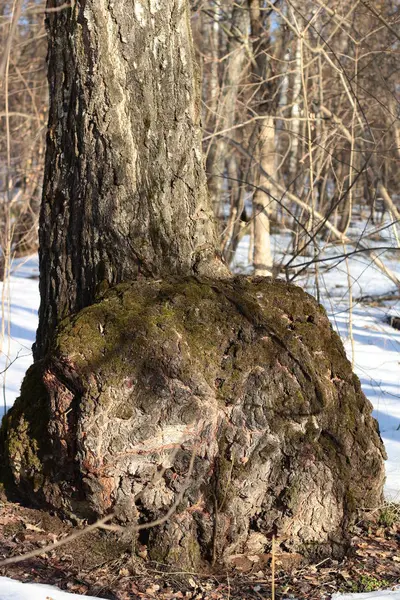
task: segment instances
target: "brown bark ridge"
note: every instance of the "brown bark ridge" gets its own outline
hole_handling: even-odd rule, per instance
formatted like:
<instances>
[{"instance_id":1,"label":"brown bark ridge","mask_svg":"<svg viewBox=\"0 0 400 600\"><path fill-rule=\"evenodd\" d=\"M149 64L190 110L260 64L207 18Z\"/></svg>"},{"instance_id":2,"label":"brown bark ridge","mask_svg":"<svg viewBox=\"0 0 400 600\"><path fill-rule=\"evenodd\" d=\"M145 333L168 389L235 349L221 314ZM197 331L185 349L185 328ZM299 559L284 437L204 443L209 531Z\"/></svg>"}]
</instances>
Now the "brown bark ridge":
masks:
<instances>
[{"instance_id":1,"label":"brown bark ridge","mask_svg":"<svg viewBox=\"0 0 400 600\"><path fill-rule=\"evenodd\" d=\"M370 406L350 365L338 335L333 331L322 308L300 288L266 278L236 278L219 281L192 278L176 281L146 280L122 284L107 293L102 300L62 323L50 358L36 362L26 376L22 392L3 426L2 434L13 478L27 497L88 520L116 511L120 523L141 524L166 516L175 504L168 521L141 533L141 543L147 544L151 559L180 565L181 569L199 569L205 560L229 563L239 553L259 554L269 550L273 534L282 548L313 554L341 556L346 547L349 526L361 509L375 509L382 501L384 450Z\"/></svg>"},{"instance_id":2,"label":"brown bark ridge","mask_svg":"<svg viewBox=\"0 0 400 600\"><path fill-rule=\"evenodd\" d=\"M217 244L211 215L201 152L200 103L198 74L195 62L186 0L138 1L76 0L72 9L49 12L47 16L49 42L48 71L50 90L50 106L43 200L40 218L40 280L41 306L35 356L40 359L47 351L55 328L62 318L92 303L101 288L130 279L206 272L211 276L228 273L216 255ZM48 9L65 4L60 0L48 0Z\"/></svg>"}]
</instances>

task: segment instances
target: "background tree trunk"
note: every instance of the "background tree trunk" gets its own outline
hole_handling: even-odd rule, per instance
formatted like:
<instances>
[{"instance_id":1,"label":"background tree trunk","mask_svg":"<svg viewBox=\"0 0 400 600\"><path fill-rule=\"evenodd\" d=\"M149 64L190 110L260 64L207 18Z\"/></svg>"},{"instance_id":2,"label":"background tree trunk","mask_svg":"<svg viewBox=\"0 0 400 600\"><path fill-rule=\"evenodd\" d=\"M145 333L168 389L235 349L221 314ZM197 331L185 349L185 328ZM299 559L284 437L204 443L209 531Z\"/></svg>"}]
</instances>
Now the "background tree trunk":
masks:
<instances>
[{"instance_id":1,"label":"background tree trunk","mask_svg":"<svg viewBox=\"0 0 400 600\"><path fill-rule=\"evenodd\" d=\"M253 263L255 275L271 276L273 264L270 235L270 215L277 212L274 199L274 190L269 179L263 175L261 170L268 173L271 177L276 178L275 159L275 122L271 115L276 114L277 96L275 88L276 84L272 83L268 80L269 65L268 56L269 33L265 25L263 13L260 0L249 0L248 4L249 8L251 29L253 40L253 75L255 94L258 101L258 114L266 116L263 120L256 123L253 136L256 140L254 153L257 163L254 173L254 182L256 187L253 197L254 243ZM270 197L263 191L261 187L271 192Z\"/></svg>"},{"instance_id":2,"label":"background tree trunk","mask_svg":"<svg viewBox=\"0 0 400 600\"><path fill-rule=\"evenodd\" d=\"M259 164L263 171L275 177L275 137L274 120L268 116L260 123L256 124L257 145L256 154L257 162L255 182L259 186L254 193L253 198L254 240L254 246L253 263L255 275L264 276L272 276L273 262L271 247L270 224L269 214L271 213L274 203L274 189L269 179L261 172L260 174ZM270 190L270 196L265 192Z\"/></svg>"},{"instance_id":3,"label":"background tree trunk","mask_svg":"<svg viewBox=\"0 0 400 600\"><path fill-rule=\"evenodd\" d=\"M201 150L199 78L195 62L186 0L144 3L120 0L111 7L105 0L79 0L72 9L48 13L50 107L43 201L40 219L40 281L41 303L35 358L42 358L48 349L55 328L62 318L92 303L102 287L142 276L186 275L208 271L210 275L226 271L215 257L217 245L209 204ZM52 8L62 3L49 0L48 6Z\"/></svg>"},{"instance_id":4,"label":"background tree trunk","mask_svg":"<svg viewBox=\"0 0 400 600\"><path fill-rule=\"evenodd\" d=\"M243 2L235 5L232 10L230 35L226 50L226 54L230 56L230 60L225 68L220 95L214 126L217 130L224 131L232 135L231 129L235 124L240 106L238 100L240 85L243 80L246 69L246 43L248 43L248 35L249 21L247 12ZM214 142L209 151L206 164L207 168L208 182L214 213L218 218L224 209L222 202L224 187L232 187L236 182L226 181L227 159L228 155L227 144L222 136Z\"/></svg>"}]
</instances>

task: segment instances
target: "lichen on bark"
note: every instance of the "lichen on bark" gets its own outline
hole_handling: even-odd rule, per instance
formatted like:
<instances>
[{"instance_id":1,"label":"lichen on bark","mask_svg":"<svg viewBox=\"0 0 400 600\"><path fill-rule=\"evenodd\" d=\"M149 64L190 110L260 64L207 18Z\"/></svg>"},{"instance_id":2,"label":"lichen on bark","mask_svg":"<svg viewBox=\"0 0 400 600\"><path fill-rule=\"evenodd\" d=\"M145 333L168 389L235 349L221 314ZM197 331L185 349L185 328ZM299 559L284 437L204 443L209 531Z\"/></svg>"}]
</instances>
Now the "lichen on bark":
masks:
<instances>
[{"instance_id":1,"label":"lichen on bark","mask_svg":"<svg viewBox=\"0 0 400 600\"><path fill-rule=\"evenodd\" d=\"M382 497L384 450L371 409L345 355L342 344L317 302L297 287L264 279L234 278L223 282L193 278L159 281L144 280L115 286L99 302L66 319L60 326L49 358L31 367L20 396L3 425L6 458L16 480L23 481L23 489L63 511L94 519L114 509L120 522L147 522L166 513L184 488L179 507L168 522L150 531L148 542L150 557L197 568L202 559L228 561L230 556L246 550L257 535L257 544L266 547L273 532L284 547L304 551L340 553L345 545L349 524L360 509L377 507ZM46 417L38 440L18 456L18 469L15 465L16 438L24 447L26 440L24 428L14 427L17 421L33 429L36 405ZM33 376L39 381L46 398L28 385ZM192 452L196 454L189 486L185 489Z\"/></svg>"}]
</instances>

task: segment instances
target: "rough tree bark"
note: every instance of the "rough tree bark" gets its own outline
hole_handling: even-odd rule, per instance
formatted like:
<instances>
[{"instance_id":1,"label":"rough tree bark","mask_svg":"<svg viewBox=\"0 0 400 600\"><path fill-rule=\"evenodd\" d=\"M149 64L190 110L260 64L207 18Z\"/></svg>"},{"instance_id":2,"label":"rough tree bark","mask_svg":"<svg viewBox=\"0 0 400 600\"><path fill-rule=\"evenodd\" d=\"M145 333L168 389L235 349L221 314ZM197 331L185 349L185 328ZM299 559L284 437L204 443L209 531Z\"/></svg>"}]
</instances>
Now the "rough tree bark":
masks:
<instances>
[{"instance_id":1,"label":"rough tree bark","mask_svg":"<svg viewBox=\"0 0 400 600\"><path fill-rule=\"evenodd\" d=\"M186 0L142 1L121 0L111 5L104 0L81 0L71 9L48 13L50 108L43 201L40 219L40 278L41 306L35 356L41 359L48 349L54 329L63 317L92 303L102 287L140 276L185 275L206 270L212 276L221 266L215 258L215 233L209 205L201 151L199 83ZM48 7L53 8L63 3L49 0Z\"/></svg>"},{"instance_id":2,"label":"rough tree bark","mask_svg":"<svg viewBox=\"0 0 400 600\"><path fill-rule=\"evenodd\" d=\"M203 560L229 561L234 554L263 552L274 534L285 548L338 554L344 547L349 524L359 508L373 508L382 501L383 447L368 403L322 308L299 288L264 278L231 278L219 258L205 185L198 118L198 95L186 0L134 1L77 0L72 9L49 13L49 73L52 99L41 226L41 305L36 361L25 377L19 398L1 425L0 461L27 500L51 505L63 513L91 519L114 511L120 522L141 523L171 515L141 538L152 558L197 569Z\"/></svg>"}]
</instances>

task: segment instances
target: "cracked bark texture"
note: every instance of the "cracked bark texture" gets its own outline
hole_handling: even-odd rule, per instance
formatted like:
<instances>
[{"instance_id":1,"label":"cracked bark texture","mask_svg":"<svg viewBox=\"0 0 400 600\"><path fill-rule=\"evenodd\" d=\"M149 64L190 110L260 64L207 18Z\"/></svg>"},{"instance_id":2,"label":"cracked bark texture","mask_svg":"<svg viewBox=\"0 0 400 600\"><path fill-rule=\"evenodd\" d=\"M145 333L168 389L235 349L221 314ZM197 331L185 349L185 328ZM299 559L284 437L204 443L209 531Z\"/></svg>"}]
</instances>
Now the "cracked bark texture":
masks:
<instances>
[{"instance_id":1,"label":"cracked bark texture","mask_svg":"<svg viewBox=\"0 0 400 600\"><path fill-rule=\"evenodd\" d=\"M216 255L217 242L209 204L201 150L199 76L195 62L186 0L77 0L72 8L47 13L49 43L48 68L50 91L50 109L43 200L40 218L40 281L41 303L35 358L42 358L49 347L54 330L63 317L92 303L100 289L129 279L198 273L215 276L226 271ZM48 9L64 5L62 0L48 0Z\"/></svg>"},{"instance_id":2,"label":"cracked bark texture","mask_svg":"<svg viewBox=\"0 0 400 600\"><path fill-rule=\"evenodd\" d=\"M194 278L176 281L140 281L120 285L107 293L104 299L62 323L51 357L35 363L26 377L20 398L11 410L1 432L14 481L27 496L83 518L94 518L115 510L121 523L145 523L163 516L178 499L177 509L166 524L150 530L142 542L147 544L150 558L189 569L199 568L204 560L228 562L238 553L264 553L274 534L283 548L322 555L341 556L346 548L348 528L360 509L375 509L382 501L384 451L375 420L371 417L371 403L366 399L346 357L340 338L332 329L323 309L300 288L267 279L235 278L219 282ZM188 473L192 452L196 452L193 471Z\"/></svg>"}]
</instances>

